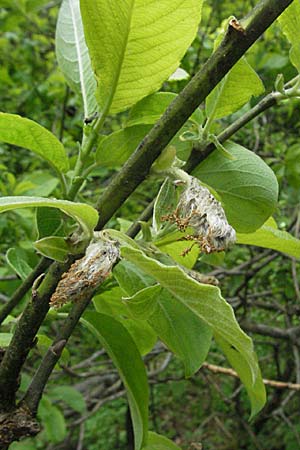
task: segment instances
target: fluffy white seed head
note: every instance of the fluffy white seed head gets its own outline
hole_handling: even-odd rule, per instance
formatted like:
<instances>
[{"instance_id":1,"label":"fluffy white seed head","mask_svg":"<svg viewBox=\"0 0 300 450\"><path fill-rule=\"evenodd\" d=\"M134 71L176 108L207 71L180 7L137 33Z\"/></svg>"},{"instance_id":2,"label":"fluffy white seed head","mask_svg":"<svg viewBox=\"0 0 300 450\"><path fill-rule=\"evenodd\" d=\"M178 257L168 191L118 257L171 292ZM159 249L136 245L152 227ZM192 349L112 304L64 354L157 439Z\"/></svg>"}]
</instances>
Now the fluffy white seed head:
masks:
<instances>
[{"instance_id":1,"label":"fluffy white seed head","mask_svg":"<svg viewBox=\"0 0 300 450\"><path fill-rule=\"evenodd\" d=\"M207 253L214 251L221 251L227 249L235 243L236 239L236 234L234 229L228 224L226 216L221 204L214 197L207 188L200 185L198 179L191 176L189 184L183 192L180 197L177 209L180 217L185 219L190 227L194 228L195 237L203 241L202 249Z\"/></svg>"},{"instance_id":2,"label":"fluffy white seed head","mask_svg":"<svg viewBox=\"0 0 300 450\"><path fill-rule=\"evenodd\" d=\"M116 241L111 240L106 236L104 232L96 232L92 241L86 250L85 256L74 263L70 268L68 272L64 273L50 301L50 306L61 306L69 301L78 301L85 296L93 292L106 278L110 273L114 265L120 257L119 247Z\"/></svg>"}]
</instances>

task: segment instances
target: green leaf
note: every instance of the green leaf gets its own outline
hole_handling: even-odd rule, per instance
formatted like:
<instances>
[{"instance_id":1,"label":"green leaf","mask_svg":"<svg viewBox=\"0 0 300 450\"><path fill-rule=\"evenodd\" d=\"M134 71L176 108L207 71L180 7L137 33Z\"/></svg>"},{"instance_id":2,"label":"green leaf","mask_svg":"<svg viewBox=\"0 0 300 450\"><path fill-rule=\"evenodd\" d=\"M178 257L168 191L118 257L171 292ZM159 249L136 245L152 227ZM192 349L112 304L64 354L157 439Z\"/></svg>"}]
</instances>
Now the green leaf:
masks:
<instances>
[{"instance_id":1,"label":"green leaf","mask_svg":"<svg viewBox=\"0 0 300 450\"><path fill-rule=\"evenodd\" d=\"M61 225L62 219L60 211L57 209L45 207L39 207L36 211L36 219L38 234L39 239L55 234L55 233Z\"/></svg>"},{"instance_id":2,"label":"green leaf","mask_svg":"<svg viewBox=\"0 0 300 450\"><path fill-rule=\"evenodd\" d=\"M81 0L81 10L86 40L90 52L92 63L98 84L97 95L102 111L116 113L128 108L144 97L158 90L161 85L175 70L179 65L181 59L196 35L201 16L202 0L155 0L149 3L142 0L128 0L122 3L118 0L112 0L108 4L107 0Z\"/></svg>"},{"instance_id":3,"label":"green leaf","mask_svg":"<svg viewBox=\"0 0 300 450\"><path fill-rule=\"evenodd\" d=\"M162 287L158 284L146 287L137 292L130 297L123 297L123 301L125 302L133 316L137 319L144 320L148 319L154 312L157 306L158 299L162 292Z\"/></svg>"},{"instance_id":4,"label":"green leaf","mask_svg":"<svg viewBox=\"0 0 300 450\"><path fill-rule=\"evenodd\" d=\"M135 439L135 450L140 450L146 441L148 432L148 412L149 392L145 368L139 352L132 338L124 326L119 322L113 318L96 312L88 312L84 314L84 322L92 332L94 332L105 349L113 361L118 370L127 391L134 431Z\"/></svg>"},{"instance_id":5,"label":"green leaf","mask_svg":"<svg viewBox=\"0 0 300 450\"><path fill-rule=\"evenodd\" d=\"M60 400L65 403L75 411L79 413L84 413L86 410L86 404L83 396L78 390L71 386L62 385L51 388L49 395L50 398L56 400Z\"/></svg>"},{"instance_id":6,"label":"green leaf","mask_svg":"<svg viewBox=\"0 0 300 450\"><path fill-rule=\"evenodd\" d=\"M289 233L285 231L279 230L270 225L268 220L264 225L253 233L247 234L237 233L237 243L242 244L253 245L264 248L268 248L285 253L296 258L300 258L300 240L295 238Z\"/></svg>"},{"instance_id":7,"label":"green leaf","mask_svg":"<svg viewBox=\"0 0 300 450\"><path fill-rule=\"evenodd\" d=\"M21 182L17 184L13 192L13 195L39 196L40 197L49 197L51 193L55 190L59 183L59 179L55 177L44 169L45 170L39 171L31 172L24 175Z\"/></svg>"},{"instance_id":8,"label":"green leaf","mask_svg":"<svg viewBox=\"0 0 300 450\"><path fill-rule=\"evenodd\" d=\"M134 295L137 292L151 285L155 284L155 279L144 272L137 267L129 261L124 260L119 262L113 269L113 273L121 288L130 296Z\"/></svg>"},{"instance_id":9,"label":"green leaf","mask_svg":"<svg viewBox=\"0 0 300 450\"><path fill-rule=\"evenodd\" d=\"M80 10L80 0L63 0L59 13L56 31L56 55L59 66L65 77L70 87L76 92L82 95L85 118L91 115L97 110L97 104L95 95L96 89L96 82L92 68L90 59L84 36Z\"/></svg>"},{"instance_id":10,"label":"green leaf","mask_svg":"<svg viewBox=\"0 0 300 450\"><path fill-rule=\"evenodd\" d=\"M39 197L24 197L21 196L17 197L4 197L0 198L0 213L3 212L20 208L35 207L50 207L59 209L78 222L86 234L91 235L91 234L97 223L98 219L98 214L96 210L89 205L82 203L77 203L64 200L50 199Z\"/></svg>"},{"instance_id":11,"label":"green leaf","mask_svg":"<svg viewBox=\"0 0 300 450\"><path fill-rule=\"evenodd\" d=\"M117 286L98 295L93 298L93 302L97 312L112 316L117 320L122 323L125 328L127 329L137 346L141 354L144 355L151 351L157 340L157 335L145 320L133 320L129 310L122 300L124 292L119 286Z\"/></svg>"},{"instance_id":12,"label":"green leaf","mask_svg":"<svg viewBox=\"0 0 300 450\"><path fill-rule=\"evenodd\" d=\"M63 415L61 411L57 407L52 405L48 397L43 396L40 402L38 410L38 415L41 420L46 432L47 438L51 443L58 443L64 440L67 433L65 420Z\"/></svg>"},{"instance_id":13,"label":"green leaf","mask_svg":"<svg viewBox=\"0 0 300 450\"><path fill-rule=\"evenodd\" d=\"M177 94L170 92L159 92L148 96L139 101L136 105L134 105L130 111L126 125L128 127L136 125L141 125L146 124L151 125L157 122L166 109L169 105L177 96Z\"/></svg>"},{"instance_id":14,"label":"green leaf","mask_svg":"<svg viewBox=\"0 0 300 450\"><path fill-rule=\"evenodd\" d=\"M155 278L159 283L173 295L175 299L192 312L213 330L214 335L219 336L232 348L234 349L238 356L244 360L247 367L247 389L255 391L259 387L262 391L264 388L260 380L260 372L253 346L252 340L241 329L235 318L232 308L221 295L219 288L211 285L205 285L198 282L190 277L177 266L165 266L159 262L146 256L143 252L132 247L122 247L121 250L123 257L135 264L141 270ZM252 402L256 394L250 396L253 415L263 406L262 402L258 404Z\"/></svg>"},{"instance_id":15,"label":"green leaf","mask_svg":"<svg viewBox=\"0 0 300 450\"><path fill-rule=\"evenodd\" d=\"M150 352L156 344L157 340L157 335L153 328L144 320L139 320L119 318L119 320L127 330L133 339L141 355L144 356Z\"/></svg>"},{"instance_id":16,"label":"green leaf","mask_svg":"<svg viewBox=\"0 0 300 450\"><path fill-rule=\"evenodd\" d=\"M164 290L158 300L157 307L153 314L149 317L148 321L159 337L174 354L183 362L185 369L185 376L189 377L199 370L206 358L211 345L212 331L210 327L199 317L185 305L181 303L165 289Z\"/></svg>"},{"instance_id":17,"label":"green leaf","mask_svg":"<svg viewBox=\"0 0 300 450\"><path fill-rule=\"evenodd\" d=\"M188 377L192 375L201 367L207 356L211 344L212 332L210 328L185 305L177 301L177 299L166 290L159 285L143 289L130 298L125 299L130 310L135 317L143 318L147 318L151 326L157 333L160 338L173 353L184 362L185 369L185 376Z\"/></svg>"},{"instance_id":18,"label":"green leaf","mask_svg":"<svg viewBox=\"0 0 300 450\"><path fill-rule=\"evenodd\" d=\"M264 87L262 81L244 57L238 62L234 66L230 71L211 93L206 100L206 109L207 117L217 119L224 117L238 110L242 106L249 101L252 96L256 96L262 94L264 91Z\"/></svg>"},{"instance_id":19,"label":"green leaf","mask_svg":"<svg viewBox=\"0 0 300 450\"><path fill-rule=\"evenodd\" d=\"M35 444L33 439L22 439L22 441L13 443L10 446L10 450L37 450L37 448Z\"/></svg>"},{"instance_id":20,"label":"green leaf","mask_svg":"<svg viewBox=\"0 0 300 450\"><path fill-rule=\"evenodd\" d=\"M243 354L240 353L220 336L217 332L215 335L215 339L217 343L223 351L232 367L236 370L247 391L252 406L251 415L250 419L254 417L263 407L266 401L266 394L265 389L262 378L260 372L258 372L257 377L254 383L252 381L251 371L249 370L249 366Z\"/></svg>"},{"instance_id":21,"label":"green leaf","mask_svg":"<svg viewBox=\"0 0 300 450\"><path fill-rule=\"evenodd\" d=\"M126 316L128 312L127 308L122 302L122 296L124 295L124 291L118 286L115 286L93 297L93 303L95 308L97 312L115 317L118 316Z\"/></svg>"},{"instance_id":22,"label":"green leaf","mask_svg":"<svg viewBox=\"0 0 300 450\"><path fill-rule=\"evenodd\" d=\"M24 281L31 272L32 268L29 264L27 260L28 259L26 253L23 249L19 248L11 248L7 251L6 256L6 258L9 265L18 275L23 281Z\"/></svg>"},{"instance_id":23,"label":"green leaf","mask_svg":"<svg viewBox=\"0 0 300 450\"><path fill-rule=\"evenodd\" d=\"M25 148L40 156L53 166L58 172L66 172L69 167L68 159L64 148L60 141L49 131L37 123L29 119L17 115L4 113L0 112L0 141Z\"/></svg>"},{"instance_id":24,"label":"green leaf","mask_svg":"<svg viewBox=\"0 0 300 450\"><path fill-rule=\"evenodd\" d=\"M125 128L112 133L100 140L96 153L96 160L98 164L101 164L101 167L112 167L119 166L125 163L125 162L137 147L149 130L149 126L140 125L136 126Z\"/></svg>"},{"instance_id":25,"label":"green leaf","mask_svg":"<svg viewBox=\"0 0 300 450\"><path fill-rule=\"evenodd\" d=\"M300 72L300 4L298 0L294 0L291 4L279 17L278 20L283 32L289 41L292 45L290 52L290 59L293 65L297 68L298 72Z\"/></svg>"},{"instance_id":26,"label":"green leaf","mask_svg":"<svg viewBox=\"0 0 300 450\"><path fill-rule=\"evenodd\" d=\"M181 265L190 269L194 266L199 256L200 250L198 246L194 245L189 252L185 255L185 251L191 247L191 243L186 241L177 241L170 243L163 244L158 241L158 242L154 244L158 247L160 251L166 253L176 262ZM179 239L183 236L181 232Z\"/></svg>"},{"instance_id":27,"label":"green leaf","mask_svg":"<svg viewBox=\"0 0 300 450\"><path fill-rule=\"evenodd\" d=\"M262 159L252 152L237 144L230 142L225 144L226 149L234 156L235 160L230 160L218 152L214 151L211 155L196 168L192 175L197 177L203 182L212 187L220 196L228 221L238 232L245 233L249 233L254 231L263 225L266 220L272 215L277 204L278 190L278 183L275 175L269 167Z\"/></svg>"},{"instance_id":28,"label":"green leaf","mask_svg":"<svg viewBox=\"0 0 300 450\"><path fill-rule=\"evenodd\" d=\"M13 334L11 333L0 333L0 347L8 347L12 338Z\"/></svg>"},{"instance_id":29,"label":"green leaf","mask_svg":"<svg viewBox=\"0 0 300 450\"><path fill-rule=\"evenodd\" d=\"M177 445L167 438L163 436L153 432L149 432L148 435L147 445L141 450L179 450L181 449Z\"/></svg>"},{"instance_id":30,"label":"green leaf","mask_svg":"<svg viewBox=\"0 0 300 450\"><path fill-rule=\"evenodd\" d=\"M71 247L69 246L64 238L55 236L46 237L41 239L37 241L33 244L37 251L44 256L57 261L61 262L65 262L68 256L71 251Z\"/></svg>"},{"instance_id":31,"label":"green leaf","mask_svg":"<svg viewBox=\"0 0 300 450\"><path fill-rule=\"evenodd\" d=\"M131 108L126 125L128 127L139 125L153 125L158 121L172 101L179 95L171 92L157 92L146 97L141 100L135 105ZM201 116L200 110L198 109L191 115L190 120L194 121L198 123Z\"/></svg>"}]
</instances>

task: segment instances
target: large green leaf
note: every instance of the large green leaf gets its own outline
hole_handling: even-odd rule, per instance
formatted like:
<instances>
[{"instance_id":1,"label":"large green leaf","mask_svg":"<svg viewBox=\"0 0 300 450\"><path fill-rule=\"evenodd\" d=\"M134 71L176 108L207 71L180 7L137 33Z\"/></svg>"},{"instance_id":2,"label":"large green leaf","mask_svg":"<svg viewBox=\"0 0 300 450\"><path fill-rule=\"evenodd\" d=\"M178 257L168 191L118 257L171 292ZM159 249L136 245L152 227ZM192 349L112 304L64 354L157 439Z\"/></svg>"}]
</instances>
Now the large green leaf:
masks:
<instances>
[{"instance_id":1,"label":"large green leaf","mask_svg":"<svg viewBox=\"0 0 300 450\"><path fill-rule=\"evenodd\" d=\"M134 295L137 292L151 285L155 284L155 279L147 274L141 269L141 270L129 261L122 260L115 267L113 270L114 277L116 278L121 288L130 296Z\"/></svg>"},{"instance_id":2,"label":"large green leaf","mask_svg":"<svg viewBox=\"0 0 300 450\"><path fill-rule=\"evenodd\" d=\"M79 223L86 234L90 235L97 224L98 218L98 213L92 206L82 203L77 203L64 200L50 199L39 197L4 197L0 198L0 213L3 212L20 208L33 207L47 207L58 208L66 214L70 216Z\"/></svg>"},{"instance_id":3,"label":"large green leaf","mask_svg":"<svg viewBox=\"0 0 300 450\"><path fill-rule=\"evenodd\" d=\"M223 341L234 350L242 362L243 368L246 364L247 370L243 370L244 379L242 381L246 380L245 385L249 393L252 409L252 416L264 406L264 400L261 395L257 396L255 391L259 388L262 392L264 389L262 382L259 368L254 350L252 341L241 329L235 318L234 313L231 307L221 295L219 288L211 285L205 285L198 282L189 276L177 266L165 266L159 262L147 256L140 250L130 247L124 246L121 250L123 257L134 263L142 270L153 277L181 303L211 328L216 336L220 336Z\"/></svg>"},{"instance_id":4,"label":"large green leaf","mask_svg":"<svg viewBox=\"0 0 300 450\"><path fill-rule=\"evenodd\" d=\"M147 440L148 428L148 410L149 392L145 368L139 352L131 336L123 325L112 317L92 311L85 313L83 321L95 334L113 361L118 370L127 391L130 408L133 424L135 439L135 450L140 450Z\"/></svg>"},{"instance_id":5,"label":"large green leaf","mask_svg":"<svg viewBox=\"0 0 300 450\"><path fill-rule=\"evenodd\" d=\"M258 374L256 380L252 384L251 377L251 373L249 369L249 365L244 355L237 352L235 348L233 347L217 333L215 335L215 339L217 343L220 347L226 356L229 362L232 366L237 372L246 389L250 399L252 407L251 414L251 418L257 414L261 409L264 405L266 401L266 394L264 385L260 371Z\"/></svg>"},{"instance_id":6,"label":"large green leaf","mask_svg":"<svg viewBox=\"0 0 300 450\"><path fill-rule=\"evenodd\" d=\"M96 111L97 105L95 93L96 91L96 82L92 68L89 55L84 36L80 10L80 0L63 0L59 13L56 31L56 54L59 66L71 88L76 92L82 95L85 117L89 116Z\"/></svg>"},{"instance_id":7,"label":"large green leaf","mask_svg":"<svg viewBox=\"0 0 300 450\"><path fill-rule=\"evenodd\" d=\"M161 85L175 70L179 65L180 61L196 34L201 15L202 0L153 0L149 2L142 0L99 0L81 0L81 9L85 35L98 85L97 94L101 108L106 112L116 113L128 108L144 97L156 91Z\"/></svg>"},{"instance_id":8,"label":"large green leaf","mask_svg":"<svg viewBox=\"0 0 300 450\"><path fill-rule=\"evenodd\" d=\"M238 232L245 233L249 233L254 231L263 225L266 220L270 217L276 207L278 194L278 184L274 173L264 161L254 153L235 143L230 142L225 144L226 149L233 155L235 159L231 160L225 157L219 152L215 151L203 162L194 170L193 174L203 182L212 187L220 196L229 222Z\"/></svg>"},{"instance_id":9,"label":"large green leaf","mask_svg":"<svg viewBox=\"0 0 300 450\"><path fill-rule=\"evenodd\" d=\"M97 311L97 312L111 316L123 324L123 325L130 334L137 346L142 356L145 355L152 350L157 340L157 336L155 332L145 320L134 320L128 309L121 300L124 295L124 291L118 286L117 286L98 295L93 298L93 303ZM144 319L139 317L138 319Z\"/></svg>"},{"instance_id":10,"label":"large green leaf","mask_svg":"<svg viewBox=\"0 0 300 450\"><path fill-rule=\"evenodd\" d=\"M127 160L150 129L150 126L138 125L119 130L101 139L98 145L96 153L96 161L103 167L113 167L122 165Z\"/></svg>"},{"instance_id":11,"label":"large green leaf","mask_svg":"<svg viewBox=\"0 0 300 450\"><path fill-rule=\"evenodd\" d=\"M290 52L290 59L292 63L297 69L300 73L300 4L299 0L294 0L291 4L279 17L278 20L283 32L286 36L289 41L292 45Z\"/></svg>"},{"instance_id":12,"label":"large green leaf","mask_svg":"<svg viewBox=\"0 0 300 450\"><path fill-rule=\"evenodd\" d=\"M151 125L155 123L161 116L169 105L177 96L177 94L170 92L159 92L148 96L139 101L130 111L126 126L129 126L145 124Z\"/></svg>"},{"instance_id":13,"label":"large green leaf","mask_svg":"<svg viewBox=\"0 0 300 450\"><path fill-rule=\"evenodd\" d=\"M296 258L300 258L300 240L294 237L287 232L280 230L273 226L273 225L269 219L264 225L253 233L245 234L241 233L237 233L237 242L240 244L254 245L260 247L273 249L287 254Z\"/></svg>"},{"instance_id":14,"label":"large green leaf","mask_svg":"<svg viewBox=\"0 0 300 450\"><path fill-rule=\"evenodd\" d=\"M153 432L149 432L148 435L147 445L141 450L180 450L180 449L177 445L167 438L163 436Z\"/></svg>"},{"instance_id":15,"label":"large green leaf","mask_svg":"<svg viewBox=\"0 0 300 450\"><path fill-rule=\"evenodd\" d=\"M64 148L60 141L49 131L37 123L29 119L17 115L0 112L0 141L28 149L40 156L53 166L58 172L66 172L69 167L68 159Z\"/></svg>"},{"instance_id":16,"label":"large green leaf","mask_svg":"<svg viewBox=\"0 0 300 450\"><path fill-rule=\"evenodd\" d=\"M216 119L221 118L238 110L242 106L249 101L252 96L257 96L264 92L264 87L260 78L248 63L245 57L238 61L226 76L216 87L206 99L206 112L208 117Z\"/></svg>"},{"instance_id":17,"label":"large green leaf","mask_svg":"<svg viewBox=\"0 0 300 450\"><path fill-rule=\"evenodd\" d=\"M160 285L155 285L140 291L130 298L125 299L129 308L133 315L137 317L148 317L148 321L160 338L174 354L180 358L184 364L186 377L193 375L201 366L206 359L211 343L212 331L209 326L184 304L180 302L166 289L162 289Z\"/></svg>"}]
</instances>

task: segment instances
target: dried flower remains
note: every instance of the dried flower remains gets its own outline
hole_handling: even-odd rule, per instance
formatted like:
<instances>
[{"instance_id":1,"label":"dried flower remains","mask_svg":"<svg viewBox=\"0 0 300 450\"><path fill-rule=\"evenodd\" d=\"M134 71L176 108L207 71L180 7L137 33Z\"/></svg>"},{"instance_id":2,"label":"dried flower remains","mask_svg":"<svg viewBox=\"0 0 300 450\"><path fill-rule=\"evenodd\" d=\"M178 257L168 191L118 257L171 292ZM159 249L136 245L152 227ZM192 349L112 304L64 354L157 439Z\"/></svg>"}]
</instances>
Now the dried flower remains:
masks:
<instances>
[{"instance_id":1,"label":"dried flower remains","mask_svg":"<svg viewBox=\"0 0 300 450\"><path fill-rule=\"evenodd\" d=\"M194 235L187 235L181 239L192 241L198 245L204 253L208 253L224 251L233 245L236 240L236 234L234 229L229 225L224 211L221 205L210 192L206 187L200 185L198 179L194 177L189 177L189 183L181 195L176 209L174 212L163 217L162 220L166 220L176 224L180 231L185 232L188 227L194 228ZM192 248L188 248L183 254L186 254Z\"/></svg>"},{"instance_id":2,"label":"dried flower remains","mask_svg":"<svg viewBox=\"0 0 300 450\"><path fill-rule=\"evenodd\" d=\"M92 241L86 250L85 256L77 261L70 267L69 271L63 274L62 278L58 284L56 290L52 296L49 304L54 307L59 307L70 301L78 301L90 294L105 280L110 273L114 265L120 257L119 247L117 242L109 239L103 232L96 232Z\"/></svg>"}]
</instances>

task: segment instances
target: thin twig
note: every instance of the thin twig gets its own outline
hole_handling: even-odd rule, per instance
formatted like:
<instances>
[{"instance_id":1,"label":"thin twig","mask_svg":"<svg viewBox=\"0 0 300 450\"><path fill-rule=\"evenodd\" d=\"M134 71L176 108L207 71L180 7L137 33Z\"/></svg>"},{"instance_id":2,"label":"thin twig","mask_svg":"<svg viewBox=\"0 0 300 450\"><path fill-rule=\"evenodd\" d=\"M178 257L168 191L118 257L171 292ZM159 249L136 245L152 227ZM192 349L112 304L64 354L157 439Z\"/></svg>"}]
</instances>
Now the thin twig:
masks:
<instances>
[{"instance_id":1,"label":"thin twig","mask_svg":"<svg viewBox=\"0 0 300 450\"><path fill-rule=\"evenodd\" d=\"M298 391L300 391L300 384L296 383L285 382L274 380L267 379L263 379L263 383L268 386L279 389L288 389ZM216 374L221 373L219 374L224 374L235 378L239 378L239 375L232 369L219 366L211 364L204 362L206 363L203 363L202 367L207 369Z\"/></svg>"}]
</instances>

